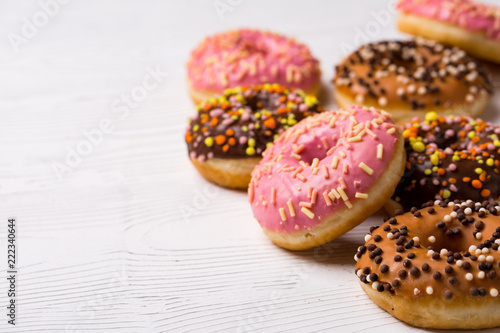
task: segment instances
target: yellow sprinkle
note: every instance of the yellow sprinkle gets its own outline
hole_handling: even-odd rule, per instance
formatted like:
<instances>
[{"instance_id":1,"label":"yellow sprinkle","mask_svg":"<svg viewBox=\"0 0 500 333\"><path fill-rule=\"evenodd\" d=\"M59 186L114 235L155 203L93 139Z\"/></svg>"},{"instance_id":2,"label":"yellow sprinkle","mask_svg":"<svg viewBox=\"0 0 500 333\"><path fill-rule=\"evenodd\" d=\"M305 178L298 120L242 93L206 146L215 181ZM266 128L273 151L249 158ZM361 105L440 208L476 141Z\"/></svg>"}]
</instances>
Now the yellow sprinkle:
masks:
<instances>
[{"instance_id":1,"label":"yellow sprinkle","mask_svg":"<svg viewBox=\"0 0 500 333\"><path fill-rule=\"evenodd\" d=\"M431 163L436 166L439 164L439 158L437 150L436 153L433 154L430 158Z\"/></svg>"},{"instance_id":2,"label":"yellow sprinkle","mask_svg":"<svg viewBox=\"0 0 500 333\"><path fill-rule=\"evenodd\" d=\"M460 161L460 157L457 155L456 155L452 157L453 161Z\"/></svg>"},{"instance_id":3,"label":"yellow sprinkle","mask_svg":"<svg viewBox=\"0 0 500 333\"><path fill-rule=\"evenodd\" d=\"M287 219L286 214L284 208L279 208L279 212L281 216L282 221L286 221Z\"/></svg>"},{"instance_id":4,"label":"yellow sprinkle","mask_svg":"<svg viewBox=\"0 0 500 333\"><path fill-rule=\"evenodd\" d=\"M312 174L315 175L318 173L319 169L320 168L316 167L312 169Z\"/></svg>"},{"instance_id":5,"label":"yellow sprinkle","mask_svg":"<svg viewBox=\"0 0 500 333\"><path fill-rule=\"evenodd\" d=\"M396 129L393 127L388 130L387 131L388 134L392 134L396 132Z\"/></svg>"},{"instance_id":6,"label":"yellow sprinkle","mask_svg":"<svg viewBox=\"0 0 500 333\"><path fill-rule=\"evenodd\" d=\"M336 156L334 156L332 160L331 168L332 167L334 169L336 169L338 165L339 158Z\"/></svg>"},{"instance_id":7,"label":"yellow sprinkle","mask_svg":"<svg viewBox=\"0 0 500 333\"><path fill-rule=\"evenodd\" d=\"M491 167L494 166L494 160L491 158L489 158L486 162L487 165Z\"/></svg>"},{"instance_id":8,"label":"yellow sprinkle","mask_svg":"<svg viewBox=\"0 0 500 333\"><path fill-rule=\"evenodd\" d=\"M362 161L359 165L360 168L368 174L371 175L373 174L373 170L369 167L363 162Z\"/></svg>"},{"instance_id":9,"label":"yellow sprinkle","mask_svg":"<svg viewBox=\"0 0 500 333\"><path fill-rule=\"evenodd\" d=\"M335 116L333 116L330 121L329 124L329 125L332 129L335 125L335 121L336 123L337 117Z\"/></svg>"},{"instance_id":10,"label":"yellow sprinkle","mask_svg":"<svg viewBox=\"0 0 500 333\"><path fill-rule=\"evenodd\" d=\"M302 212L306 215L311 219L313 219L315 215L312 211L305 207L302 207L301 209L301 213Z\"/></svg>"},{"instance_id":11,"label":"yellow sprinkle","mask_svg":"<svg viewBox=\"0 0 500 333\"><path fill-rule=\"evenodd\" d=\"M291 200L290 199L287 203L289 211L291 216L293 217L295 216L295 212L293 204Z\"/></svg>"},{"instance_id":12,"label":"yellow sprinkle","mask_svg":"<svg viewBox=\"0 0 500 333\"><path fill-rule=\"evenodd\" d=\"M255 153L255 149L252 147L248 147L246 150L246 154L250 156L254 155Z\"/></svg>"},{"instance_id":13,"label":"yellow sprinkle","mask_svg":"<svg viewBox=\"0 0 500 333\"><path fill-rule=\"evenodd\" d=\"M383 144L378 144L377 147L377 157L378 159L382 159L383 155Z\"/></svg>"},{"instance_id":14,"label":"yellow sprinkle","mask_svg":"<svg viewBox=\"0 0 500 333\"><path fill-rule=\"evenodd\" d=\"M471 139L475 137L476 135L475 131L471 131L467 134L468 138L469 138Z\"/></svg>"},{"instance_id":15,"label":"yellow sprinkle","mask_svg":"<svg viewBox=\"0 0 500 333\"><path fill-rule=\"evenodd\" d=\"M436 112L432 111L433 112L428 112L425 116L425 120L431 122L429 121L433 121L437 120L438 116Z\"/></svg>"},{"instance_id":16,"label":"yellow sprinkle","mask_svg":"<svg viewBox=\"0 0 500 333\"><path fill-rule=\"evenodd\" d=\"M348 201L346 201L344 202L349 209L350 209L354 206Z\"/></svg>"},{"instance_id":17,"label":"yellow sprinkle","mask_svg":"<svg viewBox=\"0 0 500 333\"><path fill-rule=\"evenodd\" d=\"M346 154L341 150L340 149L339 154L342 158L345 158L346 156Z\"/></svg>"},{"instance_id":18,"label":"yellow sprinkle","mask_svg":"<svg viewBox=\"0 0 500 333\"><path fill-rule=\"evenodd\" d=\"M476 174L480 174L484 171L480 168L476 168L475 171Z\"/></svg>"},{"instance_id":19,"label":"yellow sprinkle","mask_svg":"<svg viewBox=\"0 0 500 333\"><path fill-rule=\"evenodd\" d=\"M256 142L254 138L250 138L249 140L248 138L248 145L252 147L254 147Z\"/></svg>"},{"instance_id":20,"label":"yellow sprinkle","mask_svg":"<svg viewBox=\"0 0 500 333\"><path fill-rule=\"evenodd\" d=\"M347 201L348 199L348 197L345 192L343 188L342 187L338 187L337 190L340 195L344 201Z\"/></svg>"},{"instance_id":21,"label":"yellow sprinkle","mask_svg":"<svg viewBox=\"0 0 500 333\"><path fill-rule=\"evenodd\" d=\"M493 144L497 147L500 147L500 140L496 139L498 140L494 140Z\"/></svg>"},{"instance_id":22,"label":"yellow sprinkle","mask_svg":"<svg viewBox=\"0 0 500 333\"><path fill-rule=\"evenodd\" d=\"M312 169L317 167L319 163L319 159L318 158L314 158L312 162L311 167Z\"/></svg>"},{"instance_id":23,"label":"yellow sprinkle","mask_svg":"<svg viewBox=\"0 0 500 333\"><path fill-rule=\"evenodd\" d=\"M331 193L336 197L334 198L338 199L342 196L334 189L332 189L330 193Z\"/></svg>"},{"instance_id":24,"label":"yellow sprinkle","mask_svg":"<svg viewBox=\"0 0 500 333\"><path fill-rule=\"evenodd\" d=\"M207 147L212 147L214 142L214 139L212 137L209 137L205 138L204 142Z\"/></svg>"},{"instance_id":25,"label":"yellow sprinkle","mask_svg":"<svg viewBox=\"0 0 500 333\"><path fill-rule=\"evenodd\" d=\"M412 149L415 151L419 152L423 152L425 149L425 145L420 141L418 141L412 144Z\"/></svg>"},{"instance_id":26,"label":"yellow sprinkle","mask_svg":"<svg viewBox=\"0 0 500 333\"><path fill-rule=\"evenodd\" d=\"M446 199L450 197L451 193L449 190L444 190L443 193L443 199Z\"/></svg>"},{"instance_id":27,"label":"yellow sprinkle","mask_svg":"<svg viewBox=\"0 0 500 333\"><path fill-rule=\"evenodd\" d=\"M432 174L432 170L430 169L426 169L424 172L425 175L431 175Z\"/></svg>"},{"instance_id":28,"label":"yellow sprinkle","mask_svg":"<svg viewBox=\"0 0 500 333\"><path fill-rule=\"evenodd\" d=\"M358 198L366 199L368 198L368 194L359 192L356 192L355 197Z\"/></svg>"}]
</instances>

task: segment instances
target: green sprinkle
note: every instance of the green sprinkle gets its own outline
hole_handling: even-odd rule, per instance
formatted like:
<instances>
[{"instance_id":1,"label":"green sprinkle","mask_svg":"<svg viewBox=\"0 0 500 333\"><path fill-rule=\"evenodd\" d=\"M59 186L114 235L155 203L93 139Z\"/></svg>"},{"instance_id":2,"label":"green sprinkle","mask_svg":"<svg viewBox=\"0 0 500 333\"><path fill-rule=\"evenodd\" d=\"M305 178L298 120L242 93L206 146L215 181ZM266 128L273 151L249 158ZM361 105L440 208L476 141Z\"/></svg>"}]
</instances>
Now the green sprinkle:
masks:
<instances>
[{"instance_id":1,"label":"green sprinkle","mask_svg":"<svg viewBox=\"0 0 500 333\"><path fill-rule=\"evenodd\" d=\"M449 198L451 194L452 193L448 190L444 190L443 193L442 197L445 199Z\"/></svg>"},{"instance_id":2,"label":"green sprinkle","mask_svg":"<svg viewBox=\"0 0 500 333\"><path fill-rule=\"evenodd\" d=\"M432 174L432 170L431 169L427 169L424 171L425 175L431 175Z\"/></svg>"}]
</instances>

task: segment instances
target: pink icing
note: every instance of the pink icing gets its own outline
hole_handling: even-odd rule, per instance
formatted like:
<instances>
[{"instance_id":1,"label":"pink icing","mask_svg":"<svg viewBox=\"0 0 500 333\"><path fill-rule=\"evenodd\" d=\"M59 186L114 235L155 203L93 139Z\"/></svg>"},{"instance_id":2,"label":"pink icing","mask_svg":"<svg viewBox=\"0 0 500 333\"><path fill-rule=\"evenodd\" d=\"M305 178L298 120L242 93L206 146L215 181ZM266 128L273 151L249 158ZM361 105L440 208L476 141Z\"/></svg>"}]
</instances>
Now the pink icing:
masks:
<instances>
[{"instance_id":1,"label":"pink icing","mask_svg":"<svg viewBox=\"0 0 500 333\"><path fill-rule=\"evenodd\" d=\"M500 42L500 8L479 3L469 0L402 0L397 4L398 9L406 13L410 13L415 15L433 19L452 24L471 31L479 31L489 38Z\"/></svg>"},{"instance_id":2,"label":"pink icing","mask_svg":"<svg viewBox=\"0 0 500 333\"><path fill-rule=\"evenodd\" d=\"M299 88L307 91L311 89L319 82L320 76L319 62L312 56L307 46L284 36L273 33L246 29L231 31L208 37L199 44L196 49L192 51L190 59L187 64L189 81L195 89L221 92L228 87L251 85L265 83L277 83L285 86Z\"/></svg>"},{"instance_id":3,"label":"pink icing","mask_svg":"<svg viewBox=\"0 0 500 333\"><path fill-rule=\"evenodd\" d=\"M282 134L264 153L264 157L252 172L252 177L249 187L249 199L255 217L263 228L274 232L291 233L302 230L309 230L336 212L367 198L356 197L356 193L365 194L374 186L392 158L395 151L395 145L399 137L399 127L393 123L385 112L353 105L348 111L335 111L325 112L305 119ZM327 194L342 187L348 200L339 199L332 193L333 201ZM374 171L371 175L359 166L362 162ZM309 216L301 210L300 202L315 216ZM314 158L318 158L317 173L313 167ZM293 217L288 203L291 199L295 215ZM382 145L382 157L378 156L379 145ZM335 169L331 163L339 159ZM284 211L286 220L281 217Z\"/></svg>"}]
</instances>

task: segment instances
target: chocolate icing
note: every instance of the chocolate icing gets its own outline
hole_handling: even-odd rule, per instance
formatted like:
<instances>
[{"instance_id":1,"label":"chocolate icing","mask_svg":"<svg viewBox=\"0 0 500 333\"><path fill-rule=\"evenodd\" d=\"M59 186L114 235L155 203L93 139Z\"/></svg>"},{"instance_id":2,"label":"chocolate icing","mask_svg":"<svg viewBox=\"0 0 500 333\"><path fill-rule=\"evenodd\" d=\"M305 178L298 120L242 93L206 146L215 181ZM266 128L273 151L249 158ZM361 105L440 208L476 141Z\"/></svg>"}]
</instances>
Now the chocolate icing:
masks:
<instances>
[{"instance_id":1,"label":"chocolate icing","mask_svg":"<svg viewBox=\"0 0 500 333\"><path fill-rule=\"evenodd\" d=\"M217 98L213 98L200 104L197 116L191 119L185 135L190 157L203 161L208 158L244 158L261 156L265 148L273 142L274 138L288 128L306 117L323 111L315 96L306 94L298 89L289 89L276 84L259 85L227 89L224 94Z\"/></svg>"},{"instance_id":2,"label":"chocolate icing","mask_svg":"<svg viewBox=\"0 0 500 333\"><path fill-rule=\"evenodd\" d=\"M500 153L500 127L491 124L478 119L477 120L467 117L437 117L435 113L428 113L424 121L415 120L405 126L403 134L405 138L405 146L408 160L404 174L392 198L402 205L405 210L409 210L413 206L419 207L427 201L437 199L469 199L477 201L488 199L497 200L500 193L499 157Z\"/></svg>"}]
</instances>

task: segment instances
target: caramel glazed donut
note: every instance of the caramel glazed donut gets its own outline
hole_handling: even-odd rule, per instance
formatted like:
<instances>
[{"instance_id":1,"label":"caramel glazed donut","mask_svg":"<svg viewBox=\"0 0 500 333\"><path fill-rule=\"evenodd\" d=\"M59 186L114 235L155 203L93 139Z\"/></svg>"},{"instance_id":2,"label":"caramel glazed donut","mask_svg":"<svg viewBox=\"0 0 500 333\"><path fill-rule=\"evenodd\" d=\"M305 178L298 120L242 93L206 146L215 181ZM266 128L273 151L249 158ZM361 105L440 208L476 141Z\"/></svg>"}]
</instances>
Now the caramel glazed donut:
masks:
<instances>
[{"instance_id":1,"label":"caramel glazed donut","mask_svg":"<svg viewBox=\"0 0 500 333\"><path fill-rule=\"evenodd\" d=\"M476 329L500 326L500 278L498 274L500 270L500 218L498 214L500 206L487 202L459 201L437 201L426 208L418 210L414 208L409 213L391 218L379 227L372 227L370 233L365 236L365 245L359 247L355 256L356 264L356 273L362 288L377 305L399 319L417 327L441 329Z\"/></svg>"},{"instance_id":2,"label":"caramel glazed donut","mask_svg":"<svg viewBox=\"0 0 500 333\"><path fill-rule=\"evenodd\" d=\"M484 110L492 92L492 86L483 66L461 50L444 46L435 42L418 38L414 41L385 41L373 44L367 44L351 54L336 67L334 97L338 105L344 108L353 104L359 104L381 108L390 113L395 121L402 122L407 121L417 116L423 117L427 111L435 111L441 115L451 114L477 116Z\"/></svg>"},{"instance_id":3,"label":"caramel glazed donut","mask_svg":"<svg viewBox=\"0 0 500 333\"><path fill-rule=\"evenodd\" d=\"M189 124L185 134L185 140L187 144L190 158L193 164L206 179L221 186L238 189L246 189L250 180L251 171L260 160L263 150L282 132L304 118L322 111L315 96L306 94L302 91L297 89L289 89L276 84L260 85L227 89L224 94L216 98L211 98L198 106L198 113L195 118L189 120Z\"/></svg>"},{"instance_id":4,"label":"caramel glazed donut","mask_svg":"<svg viewBox=\"0 0 500 333\"><path fill-rule=\"evenodd\" d=\"M391 214L397 209L409 210L413 206L420 207L423 203L437 199L470 199L476 201L488 200L493 201L498 199L500 194L500 139L500 127L479 119L474 119L467 117L439 117L432 112L427 114L425 120L416 119L404 127L405 146L408 160L404 174L393 196L394 201L390 204L386 204L385 208Z\"/></svg>"},{"instance_id":5,"label":"caramel glazed donut","mask_svg":"<svg viewBox=\"0 0 500 333\"><path fill-rule=\"evenodd\" d=\"M248 191L249 199L254 215L262 227L265 234L276 244L290 250L302 250L323 244L339 236L353 228L379 209L392 194L403 172L405 160L403 140L399 127L390 120L389 114L383 111L354 106L346 110L324 112L305 119L282 134L264 152L262 161L254 168Z\"/></svg>"}]
</instances>

